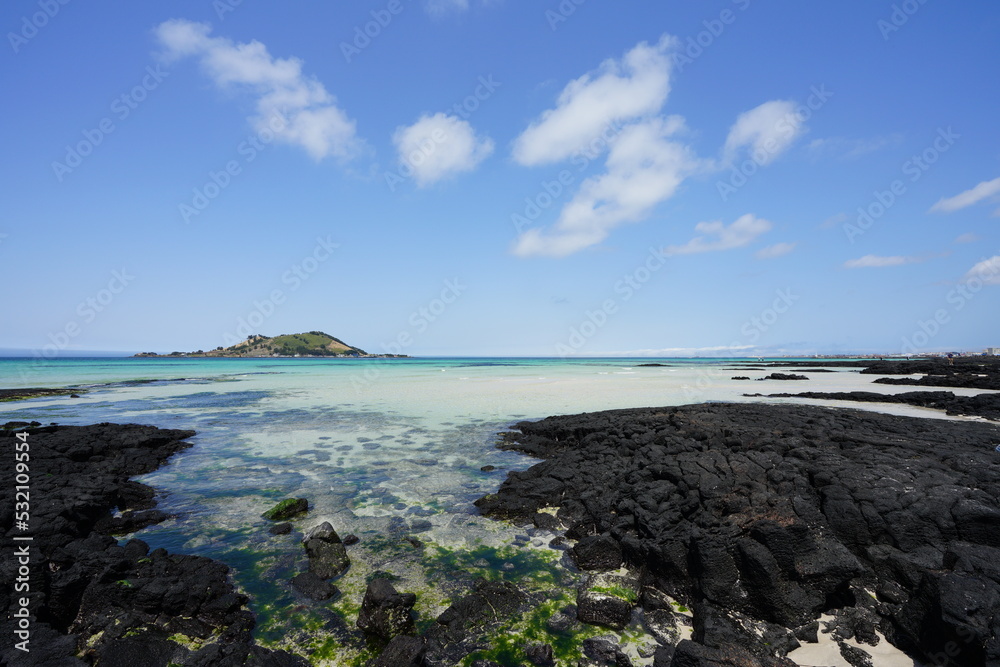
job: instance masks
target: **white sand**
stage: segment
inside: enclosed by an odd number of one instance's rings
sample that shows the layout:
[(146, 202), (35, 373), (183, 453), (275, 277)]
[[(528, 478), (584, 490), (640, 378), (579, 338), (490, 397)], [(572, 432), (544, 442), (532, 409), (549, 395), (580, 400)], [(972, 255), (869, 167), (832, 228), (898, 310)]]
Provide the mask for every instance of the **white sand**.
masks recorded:
[[(829, 633), (824, 632), (824, 624), (834, 620), (833, 616), (824, 615), (819, 620), (821, 624), (818, 644), (803, 643), (802, 647), (789, 653), (787, 657), (801, 667), (852, 667), (841, 655), (838, 644)], [(882, 635), (878, 633), (879, 643), (874, 647), (858, 643), (853, 640), (845, 640), (845, 644), (862, 650), (871, 655), (874, 667), (923, 667), (921, 663), (917, 662), (889, 643)]]

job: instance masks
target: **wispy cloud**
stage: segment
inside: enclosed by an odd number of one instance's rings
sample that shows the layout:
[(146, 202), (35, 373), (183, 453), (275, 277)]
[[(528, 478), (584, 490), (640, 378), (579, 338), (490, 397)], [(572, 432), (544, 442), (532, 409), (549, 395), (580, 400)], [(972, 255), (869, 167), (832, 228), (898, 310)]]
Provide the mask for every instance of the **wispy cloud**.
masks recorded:
[(833, 137), (821, 139), (816, 139), (809, 143), (808, 150), (815, 157), (821, 157), (825, 155), (830, 155), (847, 160), (854, 159), (900, 143), (903, 139), (902, 135), (893, 134), (886, 136), (880, 136), (868, 139), (851, 139), (840, 137)]
[[(156, 37), (165, 50), (164, 57), (171, 61), (193, 56), (198, 59), (202, 67), (220, 89), (249, 93), (256, 96), (256, 114), (248, 120), (257, 131), (273, 131), (279, 140), (301, 147), (316, 161), (331, 156), (344, 160), (354, 157), (364, 144), (357, 138), (355, 123), (337, 106), (334, 98), (320, 82), (302, 73), (302, 62), (295, 58), (274, 58), (261, 42), (237, 43), (222, 37), (211, 37), (211, 25), (176, 18), (160, 24), (155, 30)], [(276, 130), (274, 118), (284, 119)]]
[[(467, 11), (471, 5), (470, 0), (424, 0), (423, 5), (426, 12), (434, 17), (439, 17), (451, 14), (461, 13)], [(504, 0), (479, 0), (479, 5), (484, 7), (497, 4)]]
[(863, 257), (845, 262), (843, 266), (848, 269), (869, 268), (880, 268), (898, 266), (926, 261), (924, 259), (915, 257), (895, 256), (885, 256), (867, 255)]
[(974, 243), (982, 240), (982, 237), (977, 234), (973, 233), (966, 233), (959, 236), (955, 239), (954, 243), (959, 244), (963, 244)]
[(839, 226), (848, 220), (849, 217), (846, 213), (842, 212), (825, 219), (820, 225), (820, 229), (831, 229)]
[(612, 142), (605, 173), (586, 180), (572, 199), (562, 210), (559, 219), (550, 232), (532, 228), (518, 238), (513, 251), (518, 256), (539, 255), (557, 257), (566, 256), (602, 241), (617, 226), (646, 218), (657, 204), (673, 195), (685, 177), (697, 168), (698, 161), (687, 147), (669, 138), (682, 127), (682, 121), (677, 117), (666, 119), (659, 118), (626, 127)]
[(467, 10), (469, 6), (468, 0), (425, 0), (424, 5), (427, 12), (433, 15), (440, 15), (455, 12), (461, 12)]
[(686, 357), (709, 356), (732, 356), (736, 354), (757, 348), (751, 345), (722, 345), (718, 346), (692, 347), (673, 347), (654, 349), (643, 349), (602, 353), (601, 356), (618, 357)]
[(771, 230), (773, 226), (771, 222), (754, 216), (750, 213), (742, 216), (728, 226), (720, 221), (698, 223), (695, 227), (695, 231), (700, 234), (684, 245), (667, 247), (664, 252), (669, 255), (695, 254), (699, 253), (728, 250), (746, 246), (763, 234)]
[(771, 246), (766, 247), (758, 251), (755, 255), (758, 259), (774, 259), (791, 253), (797, 245), (797, 243), (782, 242)]
[(597, 72), (587, 74), (569, 83), (560, 94), (555, 108), (547, 110), (514, 141), (513, 157), (520, 165), (533, 166), (565, 160), (583, 149), (615, 123), (654, 115), (660, 111), (670, 91), (671, 53), (678, 42), (665, 34), (656, 45), (641, 43), (626, 53), (621, 60), (610, 59), (604, 62)]
[(734, 162), (743, 149), (748, 149), (755, 161), (762, 165), (769, 164), (792, 145), (805, 129), (803, 121), (796, 111), (796, 103), (786, 100), (773, 100), (765, 103), (740, 115), (730, 130), (723, 151), (723, 161), (727, 164)]
[[(972, 188), (950, 198), (943, 198), (931, 207), (930, 211), (947, 213), (957, 211), (973, 205), (993, 196), (1000, 194), (1000, 177), (989, 181), (984, 181)], [(995, 214), (1000, 213), (999, 209)]]
[(970, 280), (977, 279), (988, 285), (1000, 285), (1000, 255), (997, 255), (978, 263), (967, 272), (965, 279)]
[(397, 128), (393, 138), (401, 162), (410, 166), (418, 186), (424, 187), (459, 173), (473, 170), (477, 165), (492, 153), (495, 144), (488, 138), (478, 138), (469, 122), (443, 113), (425, 115), (412, 125)]
[[(688, 130), (682, 117), (662, 113), (669, 94), (674, 53), (680, 42), (666, 34), (654, 46), (643, 41), (618, 60), (606, 60), (598, 70), (571, 81), (560, 93), (556, 106), (542, 113), (513, 143), (512, 154), (514, 161), (524, 166), (544, 165), (583, 155), (588, 163), (607, 152), (604, 174), (586, 179), (551, 227), (525, 230), (511, 249), (518, 256), (564, 257), (603, 241), (617, 226), (640, 221), (651, 215), (656, 206), (674, 195), (686, 177), (728, 167), (724, 162), (699, 158), (689, 145), (677, 138)], [(763, 166), (789, 147), (805, 128), (793, 102), (773, 100), (741, 115), (732, 127), (722, 154), (733, 160), (745, 148), (764, 151), (767, 155), (754, 157)]]

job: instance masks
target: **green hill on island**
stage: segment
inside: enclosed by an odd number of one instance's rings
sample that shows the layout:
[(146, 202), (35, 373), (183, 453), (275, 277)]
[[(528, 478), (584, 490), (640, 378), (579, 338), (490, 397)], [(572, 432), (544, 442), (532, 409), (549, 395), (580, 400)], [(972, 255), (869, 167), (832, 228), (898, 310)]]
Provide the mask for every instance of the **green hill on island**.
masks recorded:
[(141, 353), (134, 356), (143, 357), (175, 356), (218, 357), (296, 357), (368, 357), (377, 355), (370, 355), (360, 348), (354, 347), (328, 334), (317, 330), (305, 333), (280, 335), (273, 337), (253, 335), (242, 342), (229, 347), (221, 347), (208, 351), (200, 350), (188, 353), (173, 352), (168, 355), (162, 355), (154, 353)]

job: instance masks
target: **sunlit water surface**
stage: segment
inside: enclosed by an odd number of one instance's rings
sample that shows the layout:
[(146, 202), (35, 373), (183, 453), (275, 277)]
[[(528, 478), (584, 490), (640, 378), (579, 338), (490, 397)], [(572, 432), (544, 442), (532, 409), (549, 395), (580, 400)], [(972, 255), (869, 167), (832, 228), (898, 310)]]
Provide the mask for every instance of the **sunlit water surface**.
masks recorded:
[[(873, 378), (848, 369), (809, 373), (810, 382), (732, 381), (733, 376), (761, 377), (775, 370), (734, 369), (733, 360), (644, 360), (435, 359), (391, 360), (235, 359), (73, 359), (50, 361), (0, 359), (0, 388), (77, 386), (88, 390), (78, 398), (55, 397), (0, 404), (0, 421), (31, 420), (64, 424), (139, 423), (198, 431), (191, 448), (173, 457), (169, 464), (141, 479), (159, 492), (159, 507), (174, 517), (135, 535), (154, 547), (219, 559), (233, 567), (236, 584), (252, 595), (259, 640), (293, 648), (321, 663), (344, 664), (367, 657), (351, 627), (367, 580), (376, 571), (396, 577), (398, 589), (419, 592), (419, 621), (426, 626), (476, 575), (500, 576), (571, 591), (575, 574), (557, 564), (563, 554), (547, 546), (553, 534), (516, 528), (480, 517), (472, 501), (497, 489), (509, 471), (530, 467), (532, 459), (495, 449), (497, 434), (520, 420), (605, 409), (673, 405), (709, 401), (748, 401), (744, 393), (863, 390), (894, 394), (907, 388), (871, 384)], [(354, 565), (337, 583), (344, 595), (332, 604), (309, 603), (293, 592), (288, 579), (307, 568), (300, 533), (327, 519), (341, 535), (357, 534), (362, 540), (350, 550)], [(291, 536), (271, 536), (260, 514), (286, 497), (307, 497), (313, 507)], [(802, 401), (903, 414), (945, 418), (941, 413), (904, 406)]]

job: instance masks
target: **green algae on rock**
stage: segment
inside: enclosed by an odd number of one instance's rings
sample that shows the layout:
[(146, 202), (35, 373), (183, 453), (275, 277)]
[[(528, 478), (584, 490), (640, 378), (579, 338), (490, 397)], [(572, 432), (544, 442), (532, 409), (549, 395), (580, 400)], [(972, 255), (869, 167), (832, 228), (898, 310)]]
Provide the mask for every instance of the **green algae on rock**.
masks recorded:
[(271, 509), (265, 512), (261, 515), (264, 519), (272, 521), (283, 521), (295, 517), (308, 511), (309, 507), (308, 499), (303, 498), (287, 499), (281, 501)]

